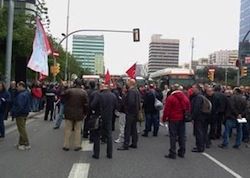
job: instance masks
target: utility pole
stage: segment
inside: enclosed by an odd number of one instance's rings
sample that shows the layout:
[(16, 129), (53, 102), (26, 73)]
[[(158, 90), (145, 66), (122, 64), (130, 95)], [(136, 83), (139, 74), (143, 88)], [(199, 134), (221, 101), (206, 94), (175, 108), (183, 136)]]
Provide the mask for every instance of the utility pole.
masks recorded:
[(4, 0), (1, 0), (1, 8), (3, 8), (4, 4)]
[[(69, 80), (68, 79), (68, 56), (69, 58), (68, 53), (68, 38), (66, 38), (66, 52), (65, 67), (65, 81)], [(70, 0), (68, 0), (67, 11), (67, 15), (66, 30), (66, 36), (68, 36), (69, 26), (69, 16), (70, 4)]]
[(9, 88), (11, 77), (11, 69), (12, 53), (12, 49), (13, 31), (14, 13), (14, 0), (9, 0), (8, 19), (8, 31), (7, 40), (6, 55), (5, 72), (5, 77), (6, 87)]
[(190, 69), (192, 69), (193, 60), (193, 56), (194, 44), (194, 37), (192, 37), (191, 44), (191, 60)]

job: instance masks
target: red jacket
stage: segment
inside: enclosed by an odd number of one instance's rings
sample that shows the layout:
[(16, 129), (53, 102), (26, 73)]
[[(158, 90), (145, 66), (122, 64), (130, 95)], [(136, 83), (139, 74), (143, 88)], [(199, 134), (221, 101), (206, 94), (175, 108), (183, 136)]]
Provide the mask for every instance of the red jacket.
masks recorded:
[(174, 91), (168, 98), (167, 96), (164, 107), (163, 119), (162, 119), (164, 122), (168, 120), (175, 121), (180, 121), (184, 119), (184, 112), (185, 110), (189, 110), (190, 112), (190, 102), (187, 96), (181, 91), (177, 90), (178, 91)]
[(32, 96), (33, 96), (40, 99), (41, 97), (42, 99), (42, 89), (38, 87), (35, 87), (31, 89)]

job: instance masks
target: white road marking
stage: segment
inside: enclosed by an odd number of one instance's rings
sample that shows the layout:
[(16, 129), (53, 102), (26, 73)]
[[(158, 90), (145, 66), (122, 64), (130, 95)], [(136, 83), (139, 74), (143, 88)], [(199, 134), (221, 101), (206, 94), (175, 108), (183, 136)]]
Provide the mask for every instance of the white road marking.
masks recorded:
[[(8, 134), (12, 132), (17, 130), (17, 128), (16, 123), (15, 125), (6, 130), (5, 134), (7, 135)], [(36, 120), (34, 119), (29, 119), (26, 121), (26, 125), (30, 124), (32, 122)]]
[(88, 178), (88, 174), (90, 166), (90, 164), (84, 163), (75, 163), (71, 169), (70, 173), (68, 177), (69, 178)]
[(213, 157), (206, 153), (202, 153), (203, 155), (215, 163), (226, 171), (232, 175), (236, 178), (242, 178), (242, 176), (241, 176), (237, 173), (225, 165), (219, 161), (217, 160)]
[(82, 146), (81, 144), (82, 150), (80, 151), (93, 151), (93, 144), (90, 144), (88, 140), (84, 140), (86, 141), (82, 141)]

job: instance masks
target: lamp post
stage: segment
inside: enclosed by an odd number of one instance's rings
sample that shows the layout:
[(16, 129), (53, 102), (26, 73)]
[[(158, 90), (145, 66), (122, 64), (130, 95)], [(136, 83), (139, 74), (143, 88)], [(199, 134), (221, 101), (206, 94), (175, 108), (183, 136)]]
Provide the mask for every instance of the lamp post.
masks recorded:
[(5, 72), (5, 79), (7, 88), (9, 88), (11, 77), (11, 68), (12, 50), (13, 32), (14, 13), (14, 0), (9, 0), (8, 20), (8, 31), (7, 40), (6, 55)]
[[(66, 52), (65, 67), (65, 81), (69, 80), (68, 79), (68, 38), (66, 38)], [(66, 36), (68, 36), (69, 26), (69, 16), (70, 4), (70, 0), (68, 0), (67, 11), (67, 15), (66, 30)]]

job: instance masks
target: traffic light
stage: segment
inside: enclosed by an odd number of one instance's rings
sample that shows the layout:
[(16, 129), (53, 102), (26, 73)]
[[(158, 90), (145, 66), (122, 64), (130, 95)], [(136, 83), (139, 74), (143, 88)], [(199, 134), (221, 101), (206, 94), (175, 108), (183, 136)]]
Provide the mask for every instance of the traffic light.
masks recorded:
[(215, 69), (209, 69), (208, 72), (208, 78), (210, 81), (214, 81), (214, 79)]
[(133, 28), (133, 41), (135, 42), (139, 42), (140, 40), (140, 29), (139, 28), (135, 28), (134, 30)]
[(243, 77), (247, 76), (248, 68), (246, 66), (242, 66), (244, 67), (241, 67), (241, 77)]
[(56, 76), (60, 71), (60, 65), (61, 64), (57, 63), (56, 64), (50, 67), (50, 72), (54, 75), (52, 76)]

